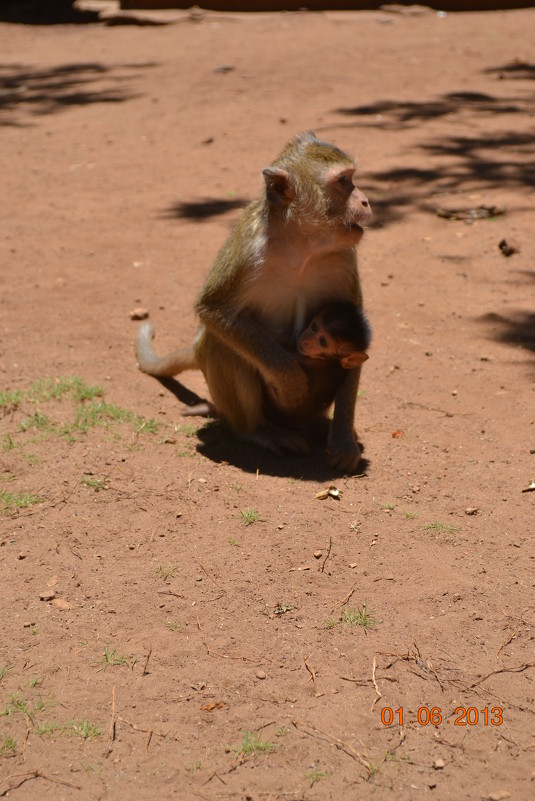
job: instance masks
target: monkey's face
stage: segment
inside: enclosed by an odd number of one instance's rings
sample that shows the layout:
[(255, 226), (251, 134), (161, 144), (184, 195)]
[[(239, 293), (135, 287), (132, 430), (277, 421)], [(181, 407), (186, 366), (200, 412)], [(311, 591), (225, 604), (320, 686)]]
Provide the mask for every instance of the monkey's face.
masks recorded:
[(324, 176), (324, 190), (327, 203), (327, 215), (334, 224), (341, 238), (351, 244), (358, 244), (363, 234), (363, 230), (370, 222), (372, 215), (371, 207), (366, 195), (352, 182), (356, 166), (350, 165), (339, 165), (328, 170)]
[(297, 343), (297, 349), (300, 354), (309, 358), (322, 359), (337, 359), (337, 341), (333, 338), (324, 324), (321, 315), (317, 315), (304, 330), (299, 337)]
[(297, 349), (300, 355), (315, 359), (331, 359), (339, 362), (344, 369), (351, 369), (361, 365), (368, 359), (368, 355), (365, 351), (356, 350), (350, 341), (346, 341), (333, 336), (321, 313), (314, 317), (307, 327), (300, 335), (297, 342)]

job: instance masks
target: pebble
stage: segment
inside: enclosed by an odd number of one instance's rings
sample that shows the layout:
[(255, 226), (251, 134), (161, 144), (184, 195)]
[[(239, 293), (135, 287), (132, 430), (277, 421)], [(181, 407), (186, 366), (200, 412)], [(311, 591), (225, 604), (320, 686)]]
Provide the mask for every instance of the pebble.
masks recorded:
[(322, 557), (322, 551), (318, 550), (314, 552), (314, 558), (319, 559)]
[(511, 794), (505, 790), (494, 792), (489, 793), (488, 797), (489, 801), (505, 801), (505, 799), (509, 798)]
[(443, 759), (439, 758), (436, 758), (433, 763), (433, 767), (435, 770), (439, 770), (444, 768), (445, 767), (445, 763)]
[(256, 673), (256, 677), (261, 680), (265, 680), (267, 678), (267, 674), (262, 670), (257, 670)]
[(49, 590), (44, 592), (40, 593), (39, 597), (41, 601), (50, 601), (54, 599), (55, 597), (55, 592), (51, 590)]
[(130, 318), (133, 320), (143, 320), (149, 318), (149, 311), (144, 308), (134, 308), (130, 313)]
[(475, 515), (478, 513), (478, 509), (475, 507), (467, 507), (465, 510), (465, 514), (468, 515)]

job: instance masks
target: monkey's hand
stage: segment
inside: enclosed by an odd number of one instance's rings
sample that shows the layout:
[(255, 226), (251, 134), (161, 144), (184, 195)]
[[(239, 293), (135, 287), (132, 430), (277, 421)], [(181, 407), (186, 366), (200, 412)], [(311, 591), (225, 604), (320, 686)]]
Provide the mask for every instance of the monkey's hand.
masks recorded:
[(273, 387), (279, 403), (283, 408), (290, 409), (294, 408), (305, 402), (309, 389), (307, 376), (296, 360), (293, 356), (284, 369), (279, 371), (270, 381), (270, 385)]
[(357, 440), (356, 431), (351, 431), (347, 436), (336, 435), (331, 428), (328, 438), (328, 451), (330, 463), (333, 467), (346, 473), (351, 474), (355, 472), (361, 458), (361, 452)]

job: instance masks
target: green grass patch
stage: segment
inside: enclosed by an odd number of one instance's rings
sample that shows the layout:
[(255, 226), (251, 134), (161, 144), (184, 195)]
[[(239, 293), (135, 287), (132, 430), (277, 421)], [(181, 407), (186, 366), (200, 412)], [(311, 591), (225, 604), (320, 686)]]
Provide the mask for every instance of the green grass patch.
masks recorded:
[(123, 655), (118, 654), (116, 650), (105, 647), (101, 664), (97, 671), (100, 672), (111, 666), (126, 666), (131, 668), (132, 670), (137, 662), (137, 657), (129, 658)]
[(8, 735), (4, 737), (3, 742), (0, 738), (0, 756), (6, 756), (14, 754), (16, 751), (17, 745), (16, 741), (13, 737)]
[(46, 499), (39, 495), (30, 493), (12, 493), (5, 490), (0, 492), (0, 512), (7, 515), (14, 514), (21, 509), (30, 507), (30, 506), (44, 502)]
[(337, 620), (329, 619), (325, 622), (325, 627), (329, 629), (338, 625), (342, 625), (351, 628), (360, 627), (367, 631), (375, 628), (381, 621), (377, 619), (374, 611), (368, 609), (365, 602), (362, 607), (356, 608), (345, 608), (341, 611), (341, 615)]
[(239, 747), (234, 749), (239, 756), (242, 755), (246, 756), (255, 755), (259, 753), (268, 753), (276, 748), (276, 744), (268, 740), (262, 740), (261, 737), (255, 735), (250, 731), (244, 731), (242, 741)]
[(437, 533), (454, 533), (457, 529), (450, 525), (441, 522), (435, 521), (425, 526), (425, 530)]

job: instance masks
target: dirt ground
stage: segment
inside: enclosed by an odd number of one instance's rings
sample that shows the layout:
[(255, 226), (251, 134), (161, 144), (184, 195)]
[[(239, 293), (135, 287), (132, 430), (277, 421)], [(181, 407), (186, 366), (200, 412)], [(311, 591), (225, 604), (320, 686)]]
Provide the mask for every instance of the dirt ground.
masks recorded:
[[(15, 799), (252, 799), (256, 801), (530, 799), (535, 795), (535, 556), (534, 544), (535, 410), (534, 80), (535, 9), (474, 14), (368, 12), (233, 15), (168, 12), (168, 25), (1, 26), (0, 365), (0, 570), (0, 796)], [(159, 352), (190, 343), (196, 328), (192, 302), (243, 204), (261, 192), (261, 173), (294, 133), (309, 129), (358, 156), (360, 186), (371, 198), (376, 217), (359, 248), (361, 280), (374, 336), (355, 417), (365, 456), (358, 476), (334, 476), (320, 448), (309, 458), (278, 459), (238, 442), (219, 423), (184, 417), (174, 392), (136, 370), (130, 310), (144, 306), (155, 324)], [(207, 392), (201, 374), (187, 373), (182, 384), (203, 397)], [(315, 497), (331, 483), (341, 491), (340, 499)], [(498, 246), (503, 239), (520, 250), (507, 257)], [(491, 218), (463, 218), (485, 205)]]

